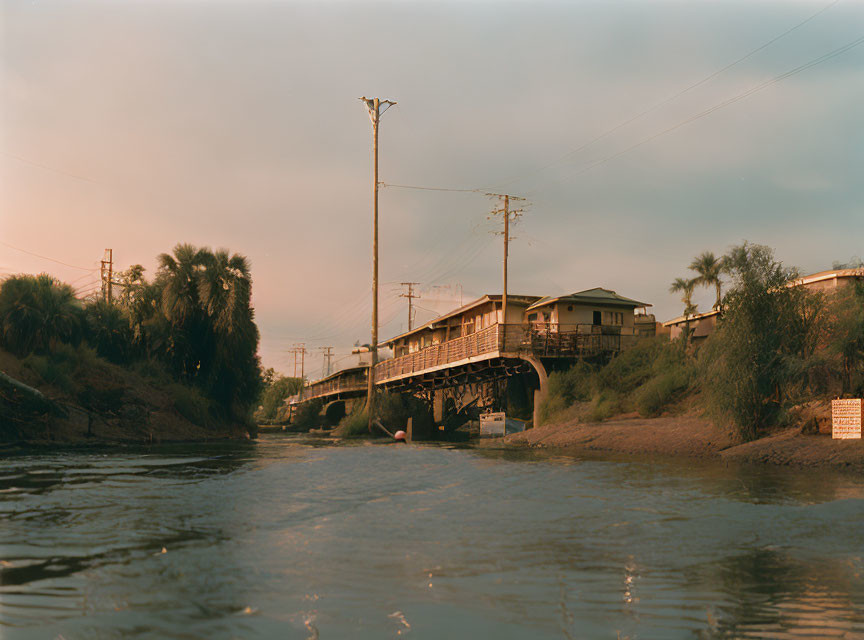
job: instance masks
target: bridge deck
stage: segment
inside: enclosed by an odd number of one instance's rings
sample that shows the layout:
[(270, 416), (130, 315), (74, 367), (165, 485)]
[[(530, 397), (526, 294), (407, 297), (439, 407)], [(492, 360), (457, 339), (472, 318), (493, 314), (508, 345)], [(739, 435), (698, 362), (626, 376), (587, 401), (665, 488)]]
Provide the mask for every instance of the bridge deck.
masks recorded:
[[(502, 357), (532, 356), (542, 358), (583, 358), (619, 352), (636, 338), (632, 331), (621, 328), (615, 333), (599, 326), (583, 325), (536, 324), (531, 326), (496, 324), (472, 334), (430, 346), (413, 353), (386, 360), (376, 365), (375, 372), (376, 385), (384, 385), (408, 378)], [(365, 369), (341, 372), (305, 387), (303, 400), (346, 394), (359, 395), (366, 391), (368, 383)]]

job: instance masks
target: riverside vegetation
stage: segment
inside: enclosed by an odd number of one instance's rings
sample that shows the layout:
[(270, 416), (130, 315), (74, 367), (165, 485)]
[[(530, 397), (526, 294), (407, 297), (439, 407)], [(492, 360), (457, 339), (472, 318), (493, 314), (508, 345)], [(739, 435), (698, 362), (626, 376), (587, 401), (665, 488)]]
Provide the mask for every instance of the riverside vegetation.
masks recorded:
[[(729, 425), (737, 438), (747, 442), (793, 422), (796, 409), (806, 403), (841, 396), (861, 397), (864, 392), (864, 283), (856, 280), (849, 286), (828, 295), (792, 285), (800, 274), (777, 261), (769, 247), (744, 243), (717, 260), (711, 253), (702, 254), (690, 267), (700, 274), (696, 279), (676, 279), (671, 290), (684, 293), (685, 315), (696, 313), (691, 300), (694, 285), (714, 286), (721, 315), (716, 331), (697, 350), (691, 346), (689, 326), (675, 342), (663, 337), (646, 340), (600, 367), (581, 362), (566, 371), (550, 374), (548, 395), (541, 407), (541, 424), (576, 419), (587, 422), (599, 422), (621, 413), (637, 412), (644, 417), (655, 417), (666, 411), (694, 407), (702, 410), (717, 424)], [(721, 295), (720, 273), (728, 275), (731, 285), (725, 295)]]
[(233, 424), (252, 428), (251, 412), (262, 388), (258, 350), (259, 334), (251, 305), (251, 275), (246, 257), (180, 243), (171, 254), (160, 254), (156, 276), (149, 282), (139, 264), (119, 274), (119, 295), (112, 303), (101, 299), (77, 300), (71, 287), (47, 275), (17, 275), (6, 278), (0, 286), (0, 338), (4, 370), (16, 372), (24, 382), (44, 392), (44, 402), (38, 401), (39, 395), (22, 394), (14, 379), (5, 379), (0, 388), (0, 439), (9, 441), (51, 437), (51, 426), (72, 414), (84, 412), (89, 431), (94, 421), (109, 425), (143, 420), (156, 409), (147, 405), (166, 398), (170, 409), (191, 423), (208, 430), (219, 430)]

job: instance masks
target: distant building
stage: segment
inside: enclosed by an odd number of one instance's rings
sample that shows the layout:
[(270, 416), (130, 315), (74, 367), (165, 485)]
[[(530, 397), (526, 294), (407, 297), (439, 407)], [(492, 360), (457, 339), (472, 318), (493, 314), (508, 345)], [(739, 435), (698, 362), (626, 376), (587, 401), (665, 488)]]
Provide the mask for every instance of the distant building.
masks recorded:
[(680, 337), (688, 325), (691, 331), (691, 343), (697, 345), (704, 341), (715, 330), (720, 314), (720, 310), (713, 310), (708, 312), (686, 316), (680, 316), (670, 321), (664, 322), (662, 326), (668, 330), (670, 340), (674, 340)]
[(527, 308), (525, 322), (536, 329), (547, 325), (553, 331), (575, 330), (585, 332), (593, 332), (595, 327), (630, 335), (635, 335), (635, 311), (638, 307), (644, 309), (651, 305), (621, 296), (614, 291), (599, 287), (567, 295), (542, 298)]
[(790, 283), (790, 286), (801, 286), (811, 291), (818, 291), (831, 292), (839, 288), (846, 286), (854, 281), (864, 279), (864, 268), (851, 268), (849, 269), (838, 269), (825, 271), (805, 276)]
[[(864, 279), (864, 268), (852, 268), (850, 269), (835, 269), (804, 276), (789, 283), (788, 287), (803, 287), (809, 291), (816, 292), (832, 293), (846, 286), (855, 281)], [(713, 333), (722, 314), (720, 310), (716, 309), (711, 311), (689, 316), (680, 316), (669, 321), (663, 323), (663, 327), (669, 330), (670, 339), (674, 340), (681, 335), (688, 323), (692, 332), (691, 339), (693, 343), (698, 345)]]

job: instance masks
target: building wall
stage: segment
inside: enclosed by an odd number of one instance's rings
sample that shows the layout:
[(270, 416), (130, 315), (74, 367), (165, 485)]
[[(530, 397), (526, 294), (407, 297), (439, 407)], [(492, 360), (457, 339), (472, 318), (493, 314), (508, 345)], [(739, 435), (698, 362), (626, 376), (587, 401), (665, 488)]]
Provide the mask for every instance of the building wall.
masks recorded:
[[(537, 322), (548, 321), (543, 319), (542, 315), (544, 311), (550, 318), (548, 322), (564, 324), (576, 324), (593, 325), (593, 312), (598, 311), (602, 312), (601, 321), (602, 326), (612, 326), (633, 327), (635, 320), (633, 310), (625, 307), (594, 305), (561, 302), (557, 302), (531, 311), (538, 314)], [(609, 314), (619, 314), (617, 318)], [(621, 320), (619, 324), (616, 320)]]

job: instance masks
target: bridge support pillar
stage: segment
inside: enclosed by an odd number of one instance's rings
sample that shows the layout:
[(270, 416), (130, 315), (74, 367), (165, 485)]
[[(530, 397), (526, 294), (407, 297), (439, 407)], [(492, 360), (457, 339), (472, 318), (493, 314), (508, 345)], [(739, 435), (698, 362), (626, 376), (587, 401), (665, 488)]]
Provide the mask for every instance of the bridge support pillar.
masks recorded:
[(538, 426), (539, 420), (539, 411), (541, 403), (544, 401), (548, 393), (548, 376), (544, 365), (539, 359), (530, 356), (522, 358), (531, 364), (538, 376), (539, 382), (539, 388), (534, 391), (533, 414), (533, 427)]

